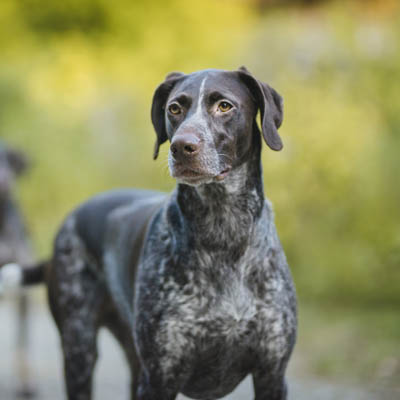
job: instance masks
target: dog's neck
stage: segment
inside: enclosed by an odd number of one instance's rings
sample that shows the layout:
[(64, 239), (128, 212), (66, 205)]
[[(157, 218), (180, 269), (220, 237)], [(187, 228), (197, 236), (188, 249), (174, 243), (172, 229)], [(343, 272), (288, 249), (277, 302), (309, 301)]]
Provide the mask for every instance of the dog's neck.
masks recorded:
[(195, 187), (179, 183), (177, 190), (177, 202), (182, 215), (187, 223), (188, 231), (191, 240), (195, 241), (197, 246), (203, 246), (211, 250), (221, 251), (222, 250), (238, 252), (238, 257), (250, 239), (254, 225), (260, 216), (264, 206), (264, 198), (262, 178), (262, 170), (260, 156), (261, 143), (260, 139), (255, 139), (256, 144), (243, 162), (234, 168), (222, 182), (206, 184)]

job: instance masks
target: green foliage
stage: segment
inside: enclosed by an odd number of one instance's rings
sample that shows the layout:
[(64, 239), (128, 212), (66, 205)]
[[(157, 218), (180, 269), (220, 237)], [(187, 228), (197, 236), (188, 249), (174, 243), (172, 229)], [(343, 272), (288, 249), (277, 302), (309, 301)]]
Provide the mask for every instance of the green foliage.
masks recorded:
[(299, 327), (299, 339), (297, 345), (297, 355), (295, 351), (294, 363), (301, 363), (301, 374), (314, 376), (335, 377), (335, 381), (341, 380), (346, 381), (357, 380), (373, 387), (399, 387), (400, 360), (400, 350), (398, 344), (398, 339), (400, 335), (400, 316), (396, 307), (380, 307), (365, 309), (342, 307), (336, 305), (320, 307), (316, 304), (300, 304), (301, 317)]
[(105, 2), (100, 0), (88, 0), (84, 2), (77, 0), (68, 0), (60, 2), (48, 1), (44, 4), (43, 0), (19, 0), (21, 16), (25, 24), (32, 30), (45, 36), (51, 34), (64, 33), (72, 30), (76, 30), (88, 34), (105, 32), (108, 28), (108, 11)]
[(207, 1), (190, 4), (181, 0), (157, 1), (142, 1), (120, 0), (112, 2), (101, 0), (75, 1), (3, 0), (0, 7), (0, 134), (10, 142), (23, 148), (33, 159), (34, 167), (20, 186), (20, 198), (39, 254), (46, 255), (50, 252), (51, 238), (67, 212), (77, 204), (96, 192), (122, 186), (137, 186), (171, 190), (173, 183), (167, 171), (165, 148), (157, 164), (152, 162), (152, 150), (155, 136), (150, 121), (149, 112), (153, 90), (170, 70), (181, 69), (187, 71), (209, 67), (223, 67), (226, 58), (241, 41), (240, 37), (251, 20), (251, 12), (243, 4)]
[(276, 208), (277, 222), (301, 297), (327, 302), (398, 303), (400, 271), (400, 187), (398, 183), (400, 132), (400, 92), (399, 9), (396, 5), (387, 13), (368, 13), (357, 1), (344, 8), (337, 2), (313, 8), (275, 9), (264, 16), (257, 16), (251, 2), (206, 1), (187, 3), (182, 0), (154, 1), (67, 0), (62, 2), (46, 0), (3, 0), (0, 5), (0, 135), (30, 154), (35, 166), (19, 187), (19, 194), (40, 256), (49, 254), (52, 236), (66, 213), (79, 202), (99, 191), (122, 186), (138, 186), (170, 190), (174, 184), (168, 173), (165, 145), (157, 162), (151, 160), (154, 135), (149, 116), (152, 93), (157, 84), (172, 70), (190, 71), (210, 67), (231, 69), (246, 64), (255, 75), (275, 86), (285, 99), (285, 121), (281, 131), (285, 146), (282, 153), (263, 151), (266, 189)]
[(250, 59), (250, 66), (257, 74), (277, 87), (285, 99), (286, 120), (281, 131), (286, 146), (282, 154), (264, 153), (265, 177), (267, 188), (276, 206), (277, 220), (299, 290), (300, 296), (325, 301), (380, 304), (385, 302), (398, 303), (400, 299), (400, 189), (398, 174), (400, 167), (400, 119), (398, 110), (400, 101), (399, 7), (390, 15), (366, 14), (364, 9), (354, 4), (349, 14), (338, 3), (310, 11), (279, 11), (268, 15), (260, 24), (246, 57)]

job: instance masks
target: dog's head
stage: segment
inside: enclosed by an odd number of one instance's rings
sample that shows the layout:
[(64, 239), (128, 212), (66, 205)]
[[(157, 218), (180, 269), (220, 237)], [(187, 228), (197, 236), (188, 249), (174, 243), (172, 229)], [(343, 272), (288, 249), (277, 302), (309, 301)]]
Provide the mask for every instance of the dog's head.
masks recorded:
[(28, 162), (27, 158), (24, 153), (20, 151), (10, 147), (1, 142), (0, 143), (0, 200), (6, 198), (10, 194), (15, 178), (19, 176), (24, 173), (28, 166)]
[(277, 131), (282, 122), (282, 98), (274, 89), (254, 78), (249, 71), (243, 67), (236, 71), (208, 70), (196, 72), (188, 75), (177, 73), (169, 74), (161, 85), (156, 89), (153, 99), (151, 117), (157, 136), (154, 152), (154, 159), (158, 156), (159, 146), (166, 141), (170, 140), (169, 163), (171, 175), (180, 182), (192, 185), (222, 181), (236, 167), (244, 161), (251, 148), (257, 110), (261, 113), (261, 128), (264, 139), (272, 150), (281, 150), (282, 142)]

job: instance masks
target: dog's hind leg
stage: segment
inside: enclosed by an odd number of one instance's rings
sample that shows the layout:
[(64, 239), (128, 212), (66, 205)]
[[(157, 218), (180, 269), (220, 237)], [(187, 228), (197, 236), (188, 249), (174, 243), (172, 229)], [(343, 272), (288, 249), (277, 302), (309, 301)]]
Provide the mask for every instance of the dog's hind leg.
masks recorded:
[(95, 364), (97, 360), (97, 349), (96, 342), (97, 330), (91, 321), (80, 318), (73, 318), (63, 322), (62, 335), (62, 344), (64, 359), (64, 370), (66, 383), (66, 387), (69, 400), (90, 400), (92, 392), (92, 381)]
[(140, 365), (138, 357), (136, 352), (132, 330), (130, 327), (119, 318), (115, 314), (107, 318), (106, 326), (111, 332), (117, 340), (121, 346), (123, 350), (130, 368), (131, 376), (131, 400), (137, 400), (137, 394), (138, 383), (140, 371)]
[[(67, 315), (58, 316), (57, 323), (60, 332), (64, 363), (64, 374), (68, 400), (90, 400), (92, 397), (92, 387), (94, 370), (97, 359), (97, 341), (98, 325), (96, 319), (96, 309), (93, 304), (87, 303), (80, 303), (77, 307), (74, 311), (66, 313)], [(90, 291), (87, 291), (88, 297), (90, 297)]]
[(96, 341), (102, 310), (104, 306), (105, 291), (103, 281), (96, 271), (95, 266), (88, 256), (82, 243), (78, 236), (67, 226), (60, 234), (56, 240), (55, 251), (49, 278), (49, 299), (50, 307), (60, 333), (64, 360), (64, 369), (68, 400), (90, 400), (92, 392), (92, 378), (97, 356), (97, 345)]

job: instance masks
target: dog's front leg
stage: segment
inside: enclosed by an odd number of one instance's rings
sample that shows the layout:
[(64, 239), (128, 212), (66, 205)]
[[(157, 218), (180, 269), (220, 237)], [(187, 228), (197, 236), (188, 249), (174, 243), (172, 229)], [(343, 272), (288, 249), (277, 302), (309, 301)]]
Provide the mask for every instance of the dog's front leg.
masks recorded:
[(139, 379), (139, 385), (137, 395), (137, 400), (175, 400), (179, 392), (179, 388), (178, 379), (173, 379), (172, 377), (169, 379), (165, 379), (161, 378), (162, 374), (160, 369), (153, 365), (149, 373), (141, 372)]
[(287, 400), (287, 386), (285, 380), (284, 374), (282, 373), (271, 374), (267, 367), (266, 369), (259, 369), (253, 373), (253, 380), (255, 396), (255, 400)]

